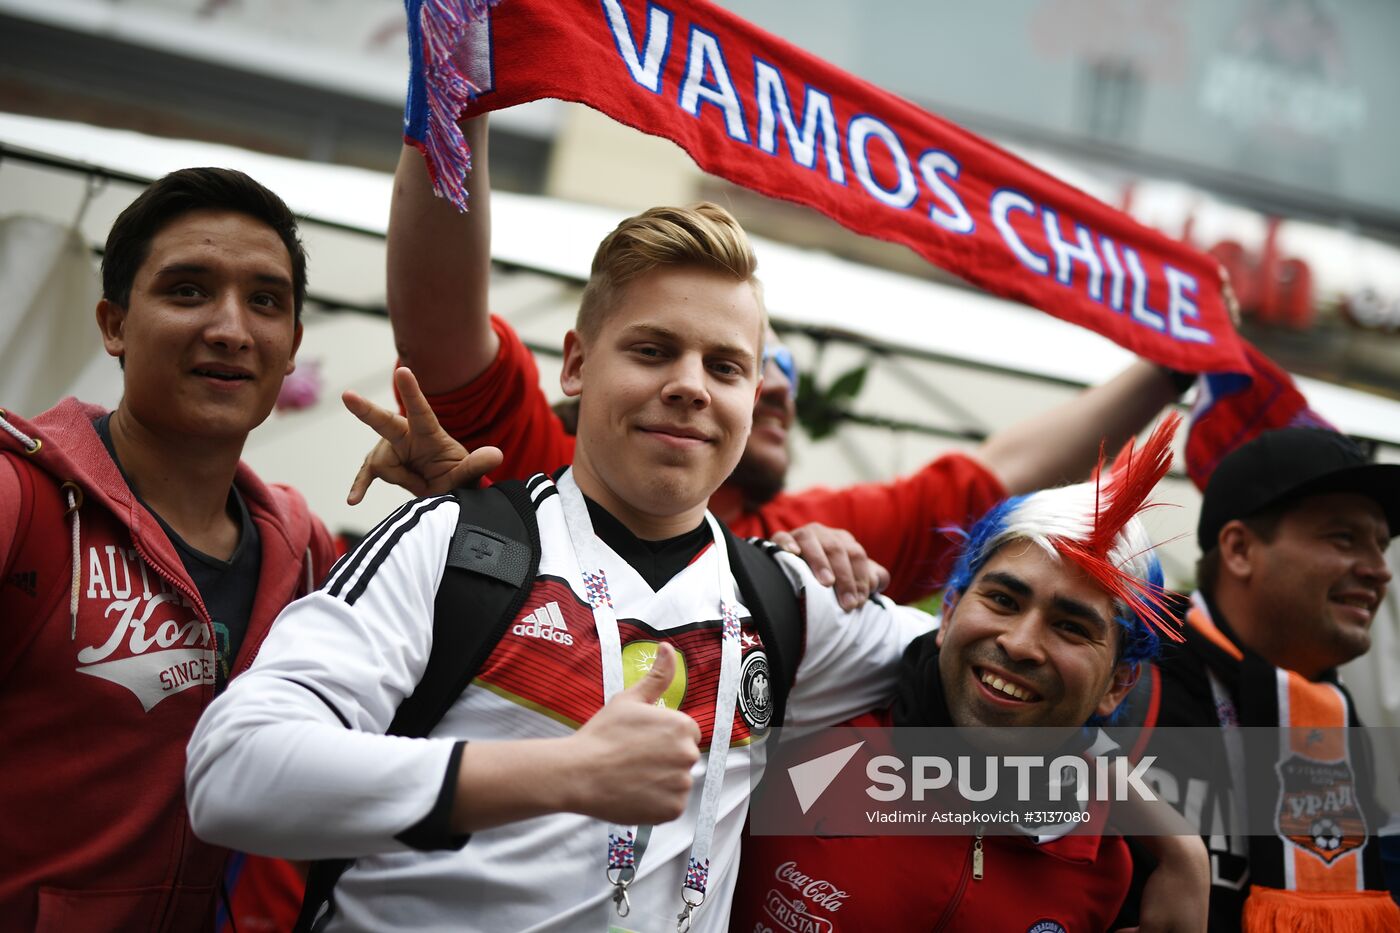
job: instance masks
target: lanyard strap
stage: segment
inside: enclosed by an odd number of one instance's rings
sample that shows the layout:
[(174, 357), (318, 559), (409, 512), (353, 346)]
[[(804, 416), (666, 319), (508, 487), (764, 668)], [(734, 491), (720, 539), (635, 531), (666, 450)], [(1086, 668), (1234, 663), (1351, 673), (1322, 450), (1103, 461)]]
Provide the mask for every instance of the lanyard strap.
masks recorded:
[[(678, 930), (688, 930), (692, 913), (703, 903), (708, 882), (710, 855), (729, 750), (738, 693), (741, 648), (738, 606), (723, 531), (708, 510), (704, 516), (713, 536), (719, 611), (722, 624), (721, 662), (712, 733), (696, 826), (681, 894), (683, 906), (678, 918)], [(588, 509), (570, 468), (556, 483), (583, 589), (591, 606), (600, 646), (604, 704), (623, 689), (621, 646), (617, 620)], [(625, 917), (630, 909), (626, 890), (635, 878), (650, 827), (643, 828), (639, 847), (638, 827), (609, 824), (607, 836), (607, 878), (615, 889), (613, 898), (618, 914)]]

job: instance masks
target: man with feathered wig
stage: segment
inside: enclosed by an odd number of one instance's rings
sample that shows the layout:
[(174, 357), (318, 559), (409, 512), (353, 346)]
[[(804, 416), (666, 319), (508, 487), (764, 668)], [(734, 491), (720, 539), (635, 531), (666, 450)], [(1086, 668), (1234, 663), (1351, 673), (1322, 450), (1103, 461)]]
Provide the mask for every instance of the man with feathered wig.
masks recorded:
[[(1156, 655), (1161, 635), (1177, 638), (1168, 618), (1161, 568), (1139, 515), (1170, 462), (1169, 442), (1178, 420), (1172, 417), (1137, 451), (1127, 449), (1111, 471), (1085, 483), (1008, 498), (967, 531), (946, 592), (941, 626), (911, 643), (904, 656), (896, 704), (853, 721), (856, 726), (978, 727), (974, 744), (1028, 734), (1023, 727), (1055, 729), (1056, 743), (1085, 753), (1099, 732), (1084, 726), (1109, 719), (1135, 682), (1141, 662)], [(777, 928), (794, 877), (823, 882), (840, 897), (806, 898), (803, 910), (835, 931), (874, 929), (1064, 930), (1109, 929), (1127, 894), (1133, 869), (1123, 838), (1072, 832), (1072, 827), (1028, 827), (1012, 835), (938, 836), (752, 836), (747, 838), (735, 908), (735, 929)], [(1160, 836), (1142, 840), (1163, 863), (1146, 911), (1170, 909), (1169, 928), (1193, 911), (1204, 921), (1205, 849), (1194, 836)]]

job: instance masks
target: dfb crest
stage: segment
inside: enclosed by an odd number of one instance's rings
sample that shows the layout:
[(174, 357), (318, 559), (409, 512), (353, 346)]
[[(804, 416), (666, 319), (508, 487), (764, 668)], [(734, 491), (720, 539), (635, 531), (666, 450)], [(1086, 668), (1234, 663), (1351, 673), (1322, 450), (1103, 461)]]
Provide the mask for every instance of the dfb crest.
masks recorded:
[(770, 671), (765, 652), (760, 649), (753, 649), (745, 656), (741, 668), (738, 701), (739, 711), (752, 734), (760, 735), (766, 732), (770, 725), (774, 711)]

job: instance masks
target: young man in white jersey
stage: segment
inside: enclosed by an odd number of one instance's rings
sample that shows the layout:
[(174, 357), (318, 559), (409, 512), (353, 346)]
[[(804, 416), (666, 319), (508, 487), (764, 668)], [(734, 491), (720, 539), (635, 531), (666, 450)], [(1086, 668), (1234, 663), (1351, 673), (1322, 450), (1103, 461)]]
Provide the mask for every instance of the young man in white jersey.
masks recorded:
[[(527, 483), (540, 538), (540, 566), (519, 613), (471, 683), (426, 740), (383, 735), (400, 704), (418, 685), (432, 649), (434, 599), (460, 510), (454, 496), (423, 498), (396, 512), (333, 570), (322, 590), (287, 609), (252, 667), (204, 717), (189, 747), (189, 802), (194, 827), (205, 838), (299, 859), (354, 858), (316, 930), (672, 929), (725, 930), (748, 794), (752, 748), (769, 727), (760, 695), (764, 645), (735, 588), (720, 530), (705, 504), (742, 454), (758, 392), (765, 318), (751, 249), (743, 232), (723, 209), (704, 204), (694, 209), (655, 209), (621, 224), (599, 247), (575, 329), (566, 336), (562, 387), (581, 402), (574, 467)], [(804, 650), (787, 703), (786, 725), (835, 723), (889, 701), (900, 652), (927, 622), (919, 613), (872, 600), (848, 615), (798, 560), (780, 556), (806, 623)]]

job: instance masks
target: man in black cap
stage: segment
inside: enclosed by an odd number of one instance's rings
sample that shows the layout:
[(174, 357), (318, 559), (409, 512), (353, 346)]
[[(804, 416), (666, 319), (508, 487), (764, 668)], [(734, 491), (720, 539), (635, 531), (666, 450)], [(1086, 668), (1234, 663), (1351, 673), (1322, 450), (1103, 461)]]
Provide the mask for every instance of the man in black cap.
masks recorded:
[[(1400, 527), (1400, 465), (1374, 465), (1348, 437), (1320, 429), (1292, 428), (1264, 433), (1223, 458), (1206, 487), (1198, 530), (1198, 587), (1185, 611), (1184, 644), (1166, 647), (1155, 669), (1144, 676), (1129, 706), (1144, 713), (1134, 720), (1154, 727), (1218, 727), (1191, 733), (1157, 731), (1147, 752), (1160, 755), (1150, 776), (1162, 796), (1199, 824), (1212, 854), (1211, 930), (1266, 930), (1296, 928), (1400, 930), (1400, 911), (1385, 893), (1374, 840), (1377, 815), (1369, 802), (1370, 750), (1349, 727), (1360, 725), (1334, 669), (1370, 649), (1370, 626), (1391, 578), (1384, 553)], [(1275, 727), (1281, 733), (1243, 731), (1238, 727)]]

